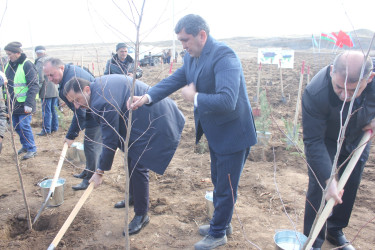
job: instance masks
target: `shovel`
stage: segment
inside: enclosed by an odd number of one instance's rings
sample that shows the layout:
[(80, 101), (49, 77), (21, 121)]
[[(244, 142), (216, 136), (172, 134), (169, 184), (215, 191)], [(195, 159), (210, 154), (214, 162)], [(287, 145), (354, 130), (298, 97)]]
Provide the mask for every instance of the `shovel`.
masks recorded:
[(85, 191), (76, 205), (65, 222), (52, 242), (49, 246), (47, 250), (54, 250), (57, 246), (63, 236), (69, 227), (86, 200), (91, 193), (94, 187), (94, 182), (91, 182), (87, 189)]
[(56, 171), (50, 187), (49, 192), (46, 198), (34, 220), (33, 223), (34, 224), (38, 219), (45, 208), (49, 200), (52, 196), (55, 190), (56, 184), (58, 180), (61, 170), (65, 157), (68, 148), (68, 144), (64, 142), (64, 146), (61, 154), (60, 157)]
[[(342, 191), (354, 168), (369, 140), (372, 134), (371, 130), (366, 131), (358, 145), (358, 147), (355, 151), (351, 158), (338, 183), (337, 189)], [(311, 249), (312, 246), (315, 240), (329, 216), (334, 206), (335, 200), (332, 198), (328, 200), (328, 201), (319, 217), (317, 219), (316, 225), (312, 229), (303, 249)]]

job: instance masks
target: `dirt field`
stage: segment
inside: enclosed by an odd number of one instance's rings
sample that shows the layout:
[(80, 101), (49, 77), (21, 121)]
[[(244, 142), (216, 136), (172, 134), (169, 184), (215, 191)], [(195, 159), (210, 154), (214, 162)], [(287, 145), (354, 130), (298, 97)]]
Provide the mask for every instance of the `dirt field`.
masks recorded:
[[(307, 187), (307, 169), (304, 161), (293, 148), (288, 148), (283, 134), (279, 129), (285, 129), (282, 118), (293, 121), (300, 76), (300, 69), (303, 59), (311, 69), (310, 79), (333, 56), (323, 54), (319, 56), (307, 53), (296, 52), (294, 69), (283, 69), (284, 90), (287, 102), (281, 103), (280, 80), (280, 73), (276, 66), (264, 65), (261, 77), (262, 88), (266, 88), (273, 115), (275, 119), (272, 124), (272, 137), (269, 146), (254, 146), (240, 180), (239, 194), (232, 222), (235, 232), (227, 238), (229, 243), (219, 249), (255, 249), (252, 243), (263, 249), (274, 249), (273, 235), (280, 229), (295, 229), (302, 232), (305, 195)], [(150, 223), (138, 234), (130, 237), (132, 249), (193, 249), (193, 244), (201, 239), (198, 233), (198, 226), (207, 223), (205, 192), (214, 189), (210, 181), (210, 157), (203, 144), (195, 145), (193, 110), (192, 105), (185, 104), (178, 92), (171, 96), (185, 115), (186, 123), (179, 147), (171, 163), (163, 176), (151, 172), (150, 183)], [(46, 209), (32, 231), (27, 230), (24, 205), (9, 134), (6, 134), (3, 151), (0, 157), (0, 249), (47, 249), (84, 191), (73, 191), (71, 187), (81, 181), (71, 175), (82, 170), (82, 165), (65, 162), (60, 176), (66, 179), (64, 194), (64, 202), (60, 207)], [(104, 183), (100, 188), (94, 190), (60, 242), (58, 249), (123, 249), (124, 209), (114, 209), (113, 205), (124, 197), (124, 172), (122, 164), (122, 154), (118, 152), (111, 171), (105, 174)], [(21, 162), (23, 180), (33, 219), (42, 204), (41, 188), (37, 185), (44, 177), (52, 178), (56, 168), (63, 145), (63, 139), (69, 124), (70, 111), (64, 109), (65, 127), (49, 137), (35, 137), (39, 155), (33, 159)], [(349, 226), (344, 232), (357, 249), (374, 249), (375, 239), (374, 210), (375, 154), (371, 154), (365, 170)], [(242, 61), (251, 102), (255, 94), (258, 77), (258, 66), (256, 60), (256, 50), (241, 50), (239, 45), (238, 50)], [(155, 67), (144, 68), (144, 75), (141, 80), (152, 85), (168, 75), (169, 65), (159, 65)], [(40, 116), (35, 115), (33, 119), (34, 134), (40, 132)], [(326, 243), (323, 249), (329, 249), (334, 247)], [(19, 148), (18, 136), (16, 136), (17, 147)], [(130, 216), (130, 220), (133, 216), (132, 206)], [(172, 68), (180, 67), (179, 62)], [(307, 76), (303, 78), (305, 87)]]

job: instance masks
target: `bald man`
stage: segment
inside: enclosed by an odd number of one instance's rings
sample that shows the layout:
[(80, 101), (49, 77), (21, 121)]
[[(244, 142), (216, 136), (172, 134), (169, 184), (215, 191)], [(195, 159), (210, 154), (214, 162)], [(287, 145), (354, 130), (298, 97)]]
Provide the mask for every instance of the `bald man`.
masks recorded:
[[(306, 158), (309, 165), (308, 171), (309, 181), (305, 207), (304, 234), (308, 236), (320, 205), (322, 198), (322, 191), (330, 177), (334, 158), (337, 150), (337, 141), (340, 129), (340, 112), (343, 108), (342, 120), (344, 124), (348, 112), (350, 101), (355, 98), (351, 118), (347, 128), (343, 145), (339, 154), (338, 167), (344, 162), (357, 146), (365, 131), (374, 127), (375, 107), (375, 84), (373, 80), (374, 75), (372, 71), (373, 65), (370, 58), (365, 59), (363, 53), (351, 51), (340, 53), (334, 60), (333, 65), (326, 66), (315, 75), (310, 84), (306, 88), (302, 100), (302, 112), (303, 136)], [(337, 190), (337, 179), (332, 181), (327, 191), (326, 200), (334, 198), (337, 204), (333, 209), (332, 215), (328, 219), (313, 245), (313, 249), (320, 249), (325, 239), (337, 246), (345, 246), (341, 249), (354, 249), (342, 231), (348, 224), (361, 178), (364, 166), (368, 158), (370, 147), (370, 142), (363, 152), (349, 179), (344, 188), (345, 192)], [(337, 178), (341, 176), (347, 165), (345, 163), (338, 172)], [(358, 85), (358, 93), (354, 96), (354, 91)], [(362, 65), (365, 70), (361, 76)]]

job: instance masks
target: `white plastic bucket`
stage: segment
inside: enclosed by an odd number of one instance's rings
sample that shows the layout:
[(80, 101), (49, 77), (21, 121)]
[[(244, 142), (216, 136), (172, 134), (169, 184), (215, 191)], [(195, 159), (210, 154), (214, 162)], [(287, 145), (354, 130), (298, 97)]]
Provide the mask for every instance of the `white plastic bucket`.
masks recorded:
[(303, 248), (303, 246), (307, 240), (307, 237), (303, 234), (302, 233), (291, 230), (285, 230), (277, 232), (274, 236), (274, 241), (276, 245), (276, 249), (281, 250), (299, 250)]
[(206, 191), (206, 195), (205, 195), (207, 211), (207, 216), (211, 219), (213, 215), (214, 211), (213, 198), (213, 191)]
[[(59, 206), (63, 203), (64, 199), (64, 189), (65, 179), (61, 178), (59, 178), (56, 184), (54, 192), (49, 200), (47, 204), (47, 207), (54, 207)], [(47, 179), (38, 184), (41, 188), (41, 190), (43, 197), (43, 201), (47, 198), (53, 179)]]

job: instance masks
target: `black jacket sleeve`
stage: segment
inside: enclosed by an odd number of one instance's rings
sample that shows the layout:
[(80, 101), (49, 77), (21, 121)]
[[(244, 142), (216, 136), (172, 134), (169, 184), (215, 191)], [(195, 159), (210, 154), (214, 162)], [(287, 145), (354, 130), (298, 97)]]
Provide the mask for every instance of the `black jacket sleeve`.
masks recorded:
[(28, 87), (27, 95), (26, 100), (24, 104), (26, 106), (32, 107), (34, 112), (36, 109), (36, 103), (35, 98), (39, 91), (39, 83), (38, 74), (34, 64), (31, 61), (27, 60), (24, 64), (23, 68), (25, 73), (26, 80)]

